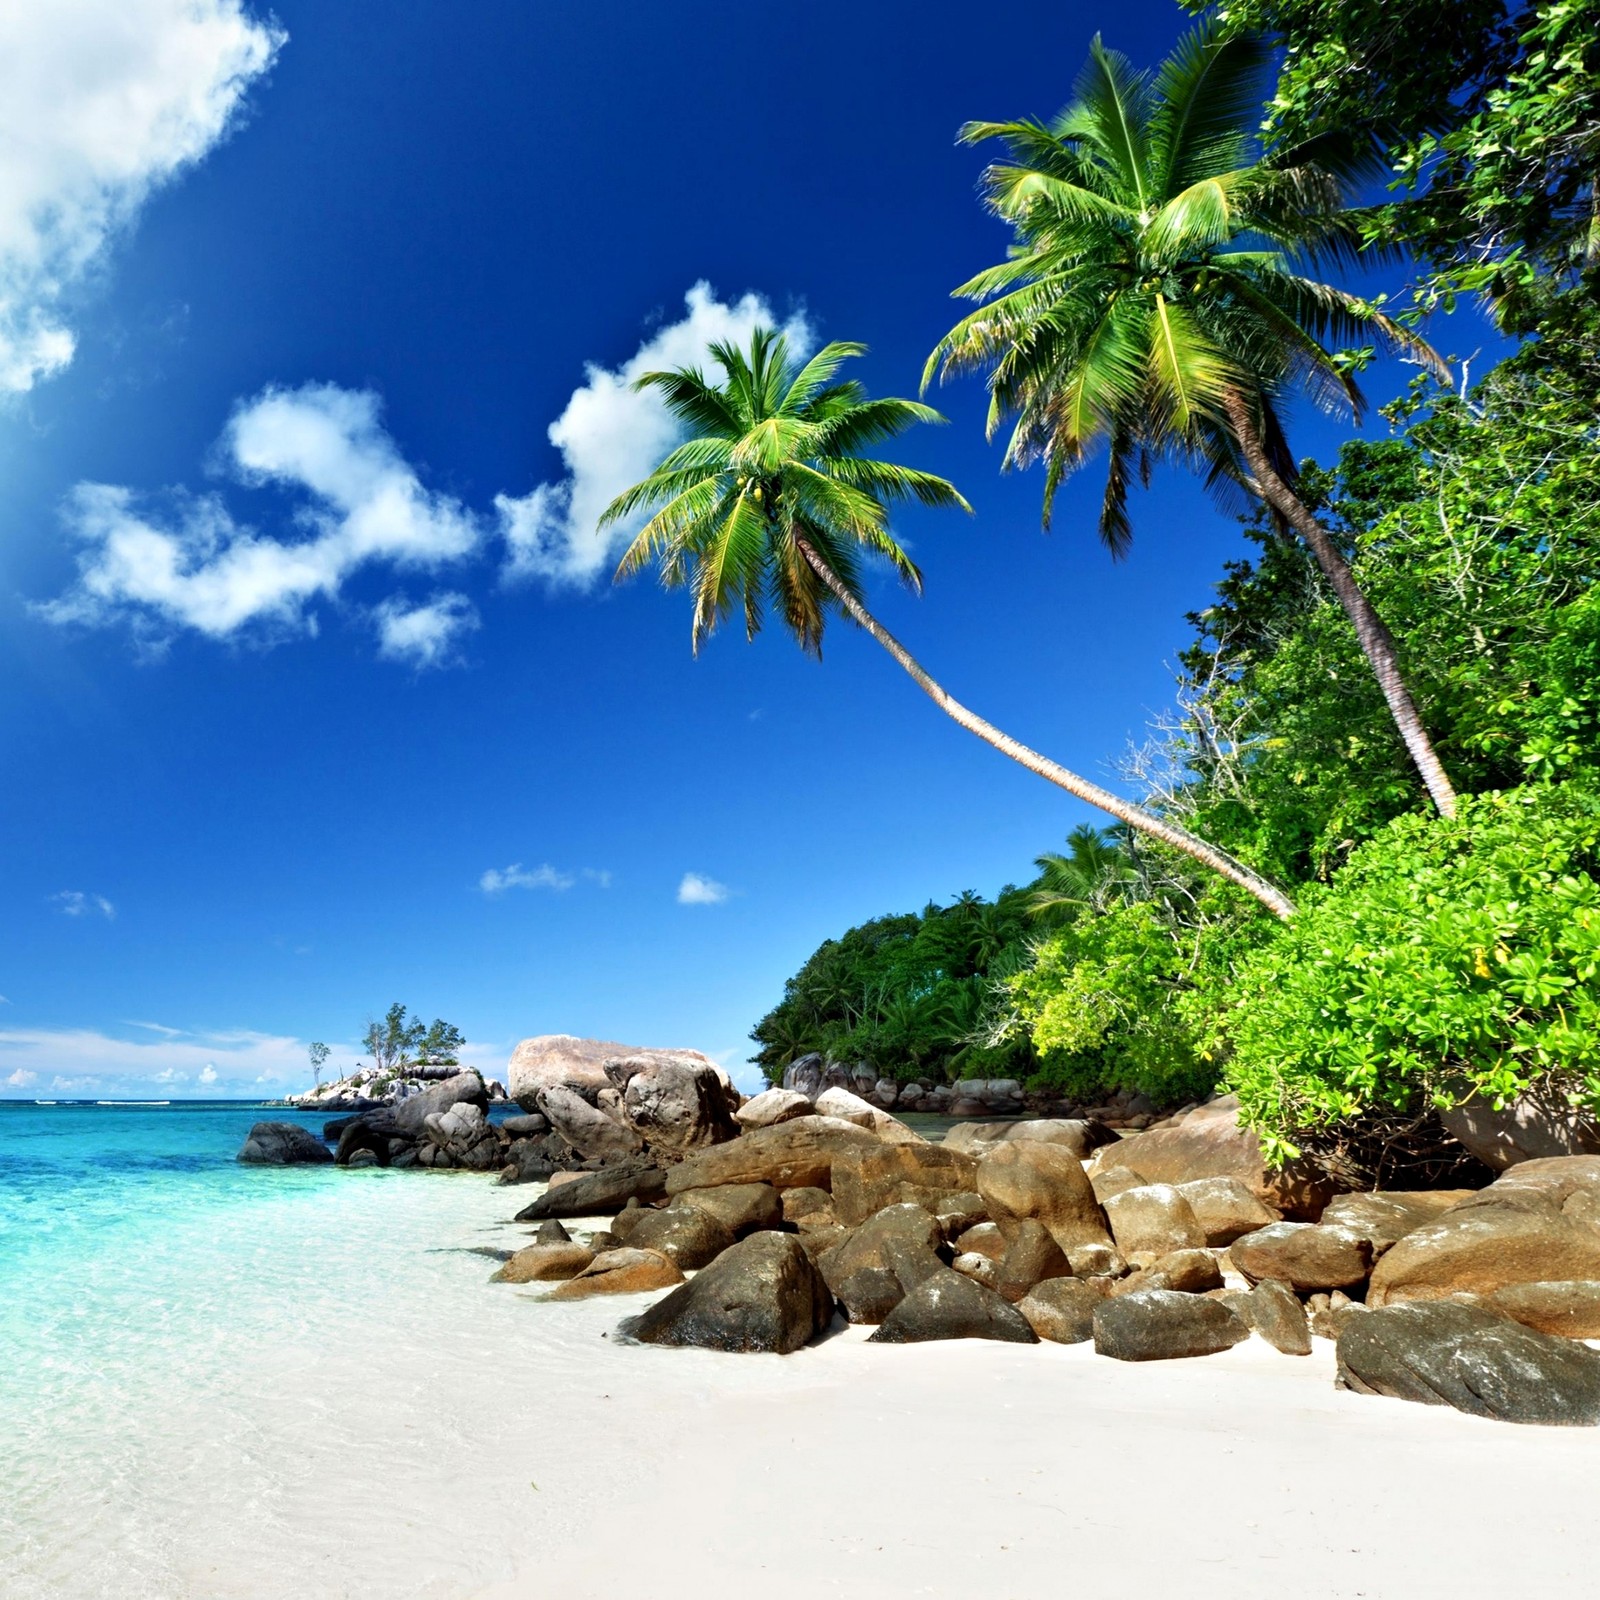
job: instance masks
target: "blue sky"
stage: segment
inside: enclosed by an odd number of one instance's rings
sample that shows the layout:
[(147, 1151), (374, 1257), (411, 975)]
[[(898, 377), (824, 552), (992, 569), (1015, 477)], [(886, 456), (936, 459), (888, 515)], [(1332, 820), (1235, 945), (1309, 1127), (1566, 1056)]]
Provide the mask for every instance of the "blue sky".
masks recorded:
[[(948, 290), (1004, 248), (973, 195), (982, 157), (952, 143), (960, 121), (1056, 110), (1096, 30), (1143, 62), (1159, 57), (1185, 22), (1172, 2), (1014, 4), (998, 29), (966, 8), (920, 0), (776, 6), (539, 0), (284, 0), (271, 12), (235, 0), (68, 0), (0, 23), (0, 111), (10, 199), (0, 203), (0, 692), (0, 1094), (264, 1093), (305, 1080), (304, 1041), (321, 1037), (348, 1061), (365, 1019), (396, 999), (458, 1023), (490, 1069), (522, 1035), (566, 1031), (707, 1049), (741, 1071), (749, 1028), (820, 939), (866, 917), (1029, 876), (1031, 858), (1091, 814), (942, 719), (869, 641), (838, 626), (819, 667), (778, 634), (720, 636), (694, 660), (685, 601), (645, 580), (617, 590), (592, 515), (665, 433), (625, 377), (768, 317), (804, 338), (869, 341), (860, 374), (876, 392), (913, 393), (924, 355), (957, 313)], [(880, 614), (956, 693), (1016, 735), (1100, 780), (1168, 694), (1168, 663), (1239, 535), (1190, 481), (1170, 471), (1135, 502), (1136, 549), (1115, 567), (1091, 534), (1100, 483), (1093, 469), (1063, 491), (1052, 536), (1039, 533), (1037, 476), (1001, 477), (972, 382), (934, 396), (952, 423), (904, 442), (900, 457), (955, 479), (977, 515), (908, 513), (899, 526), (928, 577), (922, 600), (878, 584)], [(1340, 432), (1308, 415), (1296, 443), (1327, 452)]]

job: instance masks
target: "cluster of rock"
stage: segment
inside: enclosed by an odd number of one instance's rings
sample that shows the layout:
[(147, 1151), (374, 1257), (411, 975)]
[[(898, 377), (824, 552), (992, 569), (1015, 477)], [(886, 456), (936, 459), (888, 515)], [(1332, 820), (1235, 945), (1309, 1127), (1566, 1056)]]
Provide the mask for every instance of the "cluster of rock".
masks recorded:
[[(637, 1342), (788, 1353), (818, 1337), (840, 1311), (882, 1344), (956, 1338), (1091, 1343), (1100, 1355), (1130, 1361), (1207, 1356), (1256, 1336), (1288, 1355), (1310, 1354), (1314, 1335), (1337, 1340), (1338, 1381), (1352, 1391), (1400, 1396), (1514, 1421), (1600, 1424), (1600, 1354), (1579, 1341), (1600, 1337), (1600, 1157), (1527, 1161), (1482, 1190), (1334, 1195), (1318, 1173), (1269, 1170), (1231, 1100), (1215, 1101), (1151, 1131), (1107, 1143), (1105, 1129), (1085, 1120), (972, 1126), (934, 1145), (851, 1089), (799, 1081), (756, 1097), (732, 1113), (741, 1133), (658, 1162), (647, 1148), (597, 1171), (563, 1175), (517, 1216), (540, 1230), (496, 1275), (504, 1282), (554, 1284), (553, 1300), (666, 1289), (670, 1292), (618, 1329)], [(558, 1218), (612, 1218), (584, 1243), (572, 1240)]]
[[(362, 1113), (381, 1107), (392, 1107), (460, 1074), (459, 1066), (416, 1065), (402, 1074), (368, 1065), (343, 1078), (329, 1081), (301, 1094), (287, 1096), (284, 1103), (300, 1110)], [(507, 1100), (506, 1088), (496, 1080), (488, 1080), (485, 1086), (490, 1104)]]
[(881, 1077), (864, 1063), (849, 1065), (828, 1062), (817, 1052), (802, 1056), (784, 1070), (781, 1086), (814, 1097), (828, 1088), (843, 1088), (885, 1111), (929, 1113), (960, 1118), (1015, 1117), (1025, 1112), (1099, 1122), (1108, 1127), (1144, 1128), (1156, 1120), (1153, 1102), (1131, 1091), (1120, 1091), (1102, 1105), (1085, 1106), (1051, 1095), (1028, 1092), (1018, 1079), (964, 1079), (954, 1083), (903, 1082)]

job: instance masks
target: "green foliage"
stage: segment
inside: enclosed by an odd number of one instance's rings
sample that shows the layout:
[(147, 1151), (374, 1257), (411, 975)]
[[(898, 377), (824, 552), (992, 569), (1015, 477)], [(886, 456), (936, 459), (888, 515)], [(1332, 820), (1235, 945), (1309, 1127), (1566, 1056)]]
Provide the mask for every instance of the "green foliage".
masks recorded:
[(329, 1046), (323, 1042), (317, 1041), (311, 1043), (308, 1048), (308, 1056), (315, 1083), (320, 1084), (320, 1077), (331, 1052)]
[(392, 1078), (418, 1066), (447, 1066), (457, 1064), (459, 1051), (466, 1041), (458, 1028), (437, 1018), (430, 1024), (409, 1016), (405, 1006), (397, 1002), (389, 1007), (382, 1022), (370, 1021), (363, 1037), (363, 1045), (380, 1072)]
[(1412, 1113), (1478, 1096), (1498, 1106), (1532, 1087), (1563, 1092), (1573, 1103), (1600, 1110), (1600, 800), (1569, 783), (1481, 795), (1467, 800), (1455, 821), (1402, 816), (1357, 850), (1329, 887), (1308, 894), (1296, 919), (1243, 961), (1214, 1028), (1232, 1049), (1226, 1074), (1248, 1117), (1283, 1155), (1295, 1153), (1291, 1136), (1378, 1111)]

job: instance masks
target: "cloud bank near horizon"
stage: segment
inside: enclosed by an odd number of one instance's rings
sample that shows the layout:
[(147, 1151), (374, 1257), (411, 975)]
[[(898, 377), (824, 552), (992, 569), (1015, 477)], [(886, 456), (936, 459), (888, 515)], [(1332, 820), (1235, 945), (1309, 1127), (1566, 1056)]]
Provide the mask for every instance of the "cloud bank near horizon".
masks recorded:
[(0, 148), (5, 151), (6, 183), (0, 190), (0, 395), (24, 394), (71, 363), (78, 342), (70, 324), (71, 298), (103, 260), (115, 237), (129, 226), (150, 194), (202, 159), (235, 125), (247, 91), (268, 70), (287, 36), (276, 23), (256, 20), (240, 0), (75, 0), (74, 4), (0, 6)]

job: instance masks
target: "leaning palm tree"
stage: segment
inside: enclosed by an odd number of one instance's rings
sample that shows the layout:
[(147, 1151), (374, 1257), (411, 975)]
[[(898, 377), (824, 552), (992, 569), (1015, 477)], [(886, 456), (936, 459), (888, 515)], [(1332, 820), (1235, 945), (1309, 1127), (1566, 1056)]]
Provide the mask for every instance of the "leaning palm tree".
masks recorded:
[(866, 457), (860, 450), (900, 435), (917, 422), (943, 421), (930, 407), (902, 399), (869, 399), (859, 383), (836, 380), (845, 359), (865, 353), (862, 344), (832, 342), (802, 365), (791, 361), (785, 339), (768, 329), (756, 330), (746, 351), (725, 342), (710, 347), (724, 379), (718, 384), (691, 367), (645, 374), (635, 387), (656, 389), (689, 435), (643, 480), (607, 506), (601, 527), (650, 508), (654, 511), (619, 562), (618, 580), (654, 562), (667, 587), (688, 586), (693, 598), (693, 647), (737, 610), (753, 637), (770, 603), (804, 650), (819, 655), (827, 616), (837, 608), (867, 631), (949, 717), (1020, 764), (1143, 833), (1187, 854), (1242, 887), (1283, 918), (1293, 914), (1292, 901), (1257, 873), (1180, 827), (1065, 769), (997, 729), (950, 696), (867, 610), (863, 600), (862, 556), (881, 558), (913, 589), (920, 590), (921, 574), (888, 529), (888, 505), (913, 500), (928, 506), (970, 508), (952, 484), (937, 476)]
[(1299, 269), (1351, 256), (1358, 241), (1344, 191), (1357, 166), (1336, 154), (1334, 142), (1267, 162), (1254, 139), (1267, 48), (1249, 37), (1221, 40), (1206, 27), (1188, 36), (1152, 77), (1095, 41), (1072, 103), (1052, 121), (972, 122), (961, 129), (962, 142), (1003, 141), (1011, 158), (987, 168), (986, 203), (1014, 231), (1009, 260), (974, 277), (954, 293), (983, 303), (936, 346), (923, 378), (981, 369), (989, 374), (991, 435), (1013, 418), (1005, 465), (1045, 464), (1044, 525), (1061, 481), (1099, 440), (1110, 448), (1099, 534), (1116, 556), (1132, 537), (1126, 502), (1132, 477), (1147, 481), (1154, 460), (1173, 456), (1206, 469), (1213, 485), (1242, 485), (1305, 541), (1354, 626), (1398, 730), (1439, 812), (1452, 816), (1456, 798), (1404, 680), (1392, 635), (1358, 584), (1337, 542), (1301, 499), (1283, 422), (1284, 403), (1297, 391), (1358, 417), (1365, 404), (1348, 359), (1329, 345), (1371, 340), (1445, 371), (1432, 349), (1374, 306)]

